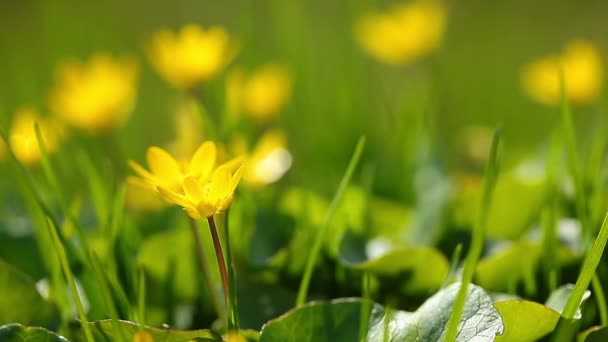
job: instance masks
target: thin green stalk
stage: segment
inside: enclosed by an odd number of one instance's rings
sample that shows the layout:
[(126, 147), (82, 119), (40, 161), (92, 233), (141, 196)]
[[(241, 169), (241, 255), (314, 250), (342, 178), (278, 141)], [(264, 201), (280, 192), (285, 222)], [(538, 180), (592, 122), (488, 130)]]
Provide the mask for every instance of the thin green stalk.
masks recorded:
[[(42, 167), (45, 175), (53, 193), (54, 193), (64, 214), (75, 229), (83, 251), (89, 250), (85, 236), (79, 221), (75, 216), (70, 208), (67, 200), (64, 196), (59, 185), (58, 179), (52, 167), (40, 129), (37, 123), (34, 125), (38, 146), (40, 151)], [(86, 253), (83, 253), (83, 262), (88, 263), (87, 257)]]
[(321, 225), (315, 239), (308, 258), (304, 274), (298, 292), (296, 305), (300, 306), (304, 304), (306, 300), (308, 289), (316, 261), (319, 255), (326, 232), (347, 187), (351, 179), (355, 169), (360, 159), (365, 143), (365, 137), (362, 136), (358, 141), (354, 152), (349, 163), (345, 173), (333, 198), (329, 208)]
[[(556, 328), (553, 333), (553, 341), (558, 342), (566, 342), (572, 340), (578, 326), (578, 320), (574, 320), (574, 316), (580, 305), (585, 292), (595, 275), (595, 271), (600, 261), (608, 239), (608, 212), (607, 212), (598, 235), (593, 244), (586, 257), (577, 281), (563, 310), (559, 321)], [(603, 291), (595, 291), (596, 295), (603, 296)], [(599, 310), (605, 310), (605, 305)], [(601, 289), (601, 284), (598, 285)]]
[(441, 287), (444, 288), (452, 282), (452, 279), (456, 278), (456, 274), (460, 263), (461, 255), (463, 246), (462, 243), (458, 243), (452, 255), (450, 266), (448, 273), (445, 278)]
[(369, 320), (371, 313), (372, 306), (373, 304), (371, 300), (370, 277), (369, 272), (364, 271), (362, 275), (362, 301), (360, 317), (360, 321), (359, 342), (366, 342), (369, 328)]
[(229, 285), (228, 274), (225, 262), (220, 240), (216, 226), (215, 221), (213, 216), (209, 216), (207, 219), (212, 237), (215, 252), (221, 279), (225, 302), (227, 306), (229, 302), (228, 293), (229, 295)]
[(228, 331), (234, 331), (238, 334), (239, 327), (238, 312), (238, 305), (236, 283), (236, 274), (232, 258), (230, 239), (229, 230), (229, 215), (227, 210), (225, 216), (225, 230), (226, 252), (226, 256), (228, 267), (229, 282), (229, 286), (228, 319)]
[(498, 173), (498, 150), (501, 134), (501, 130), (499, 127), (494, 134), (489, 158), (485, 173), (483, 190), (479, 215), (478, 220), (473, 228), (473, 233), (471, 246), (464, 265), (462, 280), (460, 287), (454, 302), (453, 307), (447, 326), (444, 341), (449, 342), (455, 341), (457, 334), (457, 328), (463, 312), (469, 285), (471, 283), (476, 265), (482, 253), (488, 214), (491, 204), (492, 194)]
[(562, 313), (562, 317), (566, 319), (572, 319), (574, 316), (580, 304), (584, 294), (592, 280), (608, 240), (608, 213), (607, 213), (598, 235), (593, 244), (582, 266), (582, 268), (576, 283)]
[(541, 213), (541, 223), (543, 235), (542, 240), (543, 259), (544, 265), (544, 271), (549, 291), (552, 292), (557, 288), (558, 280), (558, 269), (557, 246), (558, 242), (557, 237), (556, 226), (555, 203), (549, 198), (548, 203)]
[(140, 326), (140, 328), (146, 326), (146, 288), (145, 271), (143, 267), (139, 269), (138, 284), (138, 323)]
[(580, 161), (578, 157), (578, 150), (576, 142), (576, 136), (570, 108), (565, 92), (565, 83), (563, 71), (560, 71), (560, 87), (561, 107), (563, 130), (564, 137), (566, 142), (568, 166), (574, 182), (576, 195), (575, 200), (576, 211), (578, 218), (581, 223), (583, 247), (587, 247), (591, 240), (592, 234), (587, 209), (587, 197), (585, 193), (584, 181), (582, 172), (580, 168)]
[(557, 287), (560, 278), (559, 259), (557, 256), (559, 243), (557, 233), (557, 195), (559, 191), (557, 184), (557, 175), (562, 153), (562, 145), (557, 132), (552, 135), (547, 163), (546, 199), (541, 214), (542, 240), (543, 261), (544, 265), (544, 272), (549, 291), (550, 292), (554, 291)]
[(100, 291), (108, 314), (112, 322), (113, 329), (115, 334), (114, 336), (119, 336), (121, 340), (125, 341), (129, 340), (125, 333), (120, 324), (118, 311), (115, 304), (109, 288), (107, 280), (104, 275), (104, 272), (102, 268), (101, 263), (98, 257), (95, 252), (91, 251), (90, 258), (93, 271), (96, 280), (99, 286)]
[(57, 233), (56, 228), (50, 220), (47, 220), (49, 231), (51, 235), (55, 250), (56, 250), (67, 282), (68, 282), (72, 295), (74, 299), (80, 320), (80, 323), (84, 333), (85, 337), (88, 342), (94, 342), (93, 336), (89, 326), (85, 311), (79, 294), (76, 285), (75, 281), (68, 262), (67, 256)]
[(594, 274), (594, 277), (592, 279), (592, 286), (594, 294), (595, 295), (599, 313), (601, 326), (605, 327), (608, 326), (608, 311), (605, 294), (603, 290), (601, 282), (597, 274)]
[(200, 235), (196, 221), (192, 218), (188, 216), (193, 236), (194, 236), (195, 248), (198, 259), (199, 266), (201, 271), (213, 305), (217, 315), (219, 319), (224, 319), (224, 315), (221, 303), (218, 300), (213, 282), (213, 278), (209, 269), (209, 265), (204, 253), (201, 240)]

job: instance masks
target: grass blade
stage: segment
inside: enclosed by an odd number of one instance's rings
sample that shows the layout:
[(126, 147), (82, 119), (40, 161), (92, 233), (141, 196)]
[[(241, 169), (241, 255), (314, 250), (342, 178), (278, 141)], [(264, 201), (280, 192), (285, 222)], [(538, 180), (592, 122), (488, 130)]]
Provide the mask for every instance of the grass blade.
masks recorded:
[(320, 252), (325, 233), (328, 228), (331, 221), (347, 187), (351, 179), (355, 169), (360, 159), (365, 143), (365, 137), (362, 136), (358, 141), (355, 150), (344, 175), (335, 194), (314, 242), (308, 259), (303, 277), (301, 281), (297, 297), (296, 305), (300, 306), (304, 304), (306, 300), (308, 289), (316, 261)]
[(146, 326), (146, 285), (145, 272), (142, 266), (139, 271), (138, 284), (138, 322), (141, 327)]
[(85, 337), (88, 342), (94, 342), (93, 336), (89, 326), (85, 311), (79, 294), (76, 285), (73, 275), (71, 271), (67, 257), (56, 229), (51, 220), (47, 220), (49, 230), (54, 246), (59, 258), (65, 277), (70, 289), (75, 302), (81, 326), (83, 330)]
[(471, 246), (469, 251), (465, 260), (461, 285), (456, 297), (448, 323), (446, 328), (445, 341), (450, 342), (455, 341), (457, 334), (457, 328), (463, 312), (469, 283), (471, 283), (476, 265), (481, 255), (485, 238), (485, 230), (494, 187), (498, 173), (498, 150), (501, 134), (501, 129), (497, 128), (494, 134), (488, 163), (485, 173), (483, 191), (478, 221), (474, 227)]

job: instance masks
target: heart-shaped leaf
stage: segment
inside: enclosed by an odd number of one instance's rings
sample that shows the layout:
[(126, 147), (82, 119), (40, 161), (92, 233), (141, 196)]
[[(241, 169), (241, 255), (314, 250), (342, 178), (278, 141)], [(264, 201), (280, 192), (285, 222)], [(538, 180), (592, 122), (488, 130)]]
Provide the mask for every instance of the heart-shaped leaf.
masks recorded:
[[(260, 338), (260, 342), (317, 341), (360, 341), (360, 331), (365, 332), (361, 323), (363, 317), (367, 317), (365, 339), (367, 341), (437, 341), (442, 339), (455, 297), (460, 285), (454, 284), (432, 295), (415, 313), (388, 309), (378, 304), (360, 299), (340, 299), (328, 302), (315, 302), (293, 310), (282, 316), (266, 324), (263, 328)], [(504, 327), (499, 313), (493, 305), (489, 296), (480, 288), (470, 284), (464, 310), (458, 329), (457, 341), (493, 341), (497, 334), (502, 334)]]

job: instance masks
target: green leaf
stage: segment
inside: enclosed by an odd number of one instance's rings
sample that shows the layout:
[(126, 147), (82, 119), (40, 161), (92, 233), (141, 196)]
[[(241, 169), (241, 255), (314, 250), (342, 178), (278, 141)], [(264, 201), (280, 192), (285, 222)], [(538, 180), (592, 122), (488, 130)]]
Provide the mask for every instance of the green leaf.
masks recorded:
[[(132, 322), (122, 320), (117, 322), (126, 337), (131, 341), (135, 341), (134, 336), (142, 331), (148, 333), (153, 339), (153, 341), (177, 342), (200, 341), (222, 341), (221, 335), (209, 330), (198, 330), (186, 331), (163, 329), (148, 327), (142, 327)], [(114, 335), (115, 329), (111, 320), (102, 320), (88, 323), (90, 324), (95, 341), (106, 341), (110, 342), (120, 340)], [(83, 337), (81, 329), (78, 325), (72, 325), (68, 336), (71, 340), (80, 341)]]
[[(342, 242), (340, 250), (340, 261), (348, 267), (354, 269), (371, 272), (372, 274), (386, 276), (405, 276), (406, 280), (402, 284), (403, 290), (407, 292), (421, 292), (440, 287), (449, 270), (449, 262), (445, 256), (435, 248), (429, 247), (402, 247), (392, 249), (391, 245), (380, 256), (368, 259), (369, 253), (376, 254), (371, 249), (380, 247), (374, 247), (373, 243), (383, 244), (382, 240), (365, 241), (364, 238), (347, 232)], [(385, 241), (388, 245), (391, 241)]]
[(560, 313), (544, 305), (534, 302), (523, 300), (507, 300), (494, 303), (494, 305), (502, 317), (505, 327), (504, 334), (496, 338), (496, 342), (503, 341), (515, 341), (524, 342), (537, 340), (553, 331), (560, 317)]
[(56, 309), (56, 307), (41, 297), (36, 288), (36, 284), (31, 278), (0, 259), (0, 294), (0, 324), (6, 323), (17, 322), (28, 325), (34, 325), (47, 327), (51, 327), (54, 323), (59, 314)]
[[(537, 215), (544, 199), (546, 178), (543, 169), (533, 161), (523, 163), (512, 169), (503, 173), (497, 180), (493, 194), (493, 202), (488, 214), (487, 223), (488, 228), (486, 232), (488, 237), (499, 239), (516, 239), (526, 232)], [(473, 189), (462, 194), (457, 198), (455, 214), (462, 224), (472, 226), (477, 216), (478, 205), (481, 194), (481, 181)]]
[[(481, 286), (488, 291), (495, 292), (508, 292), (521, 282), (523, 282), (527, 293), (532, 295), (536, 290), (534, 275), (540, 261), (542, 249), (542, 245), (536, 242), (518, 241), (510, 244), (506, 247), (489, 256), (482, 259), (478, 264), (476, 268), (475, 277), (477, 284)], [(563, 246), (558, 251), (558, 259), (561, 264), (569, 262), (575, 258), (573, 253)]]
[(7, 342), (25, 342), (23, 341), (32, 342), (66, 342), (69, 341), (65, 338), (52, 332), (40, 327), (28, 327), (15, 323), (0, 326), (0, 341)]
[[(260, 342), (296, 341), (300, 342), (313, 341), (319, 342), (340, 341), (358, 341), (361, 313), (364, 308), (371, 310), (369, 315), (367, 341), (437, 341), (442, 339), (454, 299), (459, 289), (459, 284), (453, 284), (437, 293), (426, 301), (415, 313), (387, 309), (378, 304), (366, 305), (362, 299), (340, 299), (327, 302), (314, 302), (293, 310), (278, 318), (269, 322), (263, 327), (260, 338)], [(493, 341), (496, 335), (503, 332), (504, 326), (498, 312), (493, 306), (490, 298), (481, 288), (470, 284), (462, 318), (459, 325), (457, 341)], [(389, 336), (385, 336), (385, 328), (388, 324), (389, 328)]]

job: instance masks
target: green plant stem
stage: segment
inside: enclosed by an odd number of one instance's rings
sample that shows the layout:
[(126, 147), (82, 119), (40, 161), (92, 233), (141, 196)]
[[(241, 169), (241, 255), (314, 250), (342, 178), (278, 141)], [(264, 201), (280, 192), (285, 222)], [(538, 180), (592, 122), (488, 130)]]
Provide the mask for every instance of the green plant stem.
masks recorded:
[(77, 311), (80, 319), (80, 323), (84, 333), (85, 337), (88, 342), (94, 342), (94, 338), (90, 329), (82, 301), (78, 292), (75, 281), (68, 262), (67, 256), (57, 233), (56, 228), (50, 220), (47, 220), (49, 230), (53, 243), (58, 255), (64, 274), (69, 286), (76, 305)]
[(196, 221), (192, 217), (188, 216), (195, 244), (195, 248), (198, 259), (199, 266), (201, 271), (213, 305), (217, 315), (221, 319), (224, 317), (222, 307), (217, 298), (215, 291), (215, 287), (213, 284), (213, 279), (209, 267), (207, 260), (204, 253), (201, 240), (200, 235)]
[(354, 152), (349, 163), (345, 173), (333, 198), (329, 208), (326, 214), (323, 222), (317, 234), (310, 252), (303, 277), (301, 281), (297, 297), (296, 305), (300, 306), (305, 303), (310, 282), (315, 264), (321, 249), (325, 234), (347, 187), (350, 181), (361, 156), (365, 142), (365, 137), (362, 136), (358, 141)]
[(142, 266), (139, 271), (138, 284), (138, 322), (141, 328), (146, 325), (146, 287), (145, 272)]
[(361, 285), (362, 287), (362, 296), (363, 298), (361, 308), (360, 319), (359, 342), (366, 342), (369, 328), (369, 320), (373, 303), (372, 304), (371, 297), (370, 280), (370, 276), (368, 271), (364, 271), (362, 275)]
[(608, 213), (607, 213), (598, 235), (593, 244), (582, 266), (580, 274), (569, 298), (562, 312), (562, 317), (566, 319), (572, 319), (574, 316), (580, 304), (584, 294), (593, 278), (597, 267), (600, 261), (608, 239)]
[(464, 308), (469, 284), (472, 280), (476, 265), (482, 253), (488, 214), (491, 204), (492, 194), (498, 173), (498, 149), (501, 133), (500, 128), (495, 131), (491, 148), (489, 161), (485, 173), (483, 191), (478, 221), (474, 227), (471, 246), (464, 264), (462, 282), (454, 302), (452, 311), (447, 325), (444, 342), (451, 342), (456, 340), (457, 330)]
[(236, 285), (236, 274), (232, 258), (231, 247), (229, 232), (229, 218), (228, 211), (226, 211), (225, 216), (225, 230), (226, 252), (226, 257), (228, 266), (229, 284), (229, 291), (228, 314), (228, 328), (229, 332), (235, 332), (238, 334), (239, 327), (238, 312), (238, 305)]
[(228, 305), (229, 301), (228, 294), (229, 296), (229, 283), (228, 274), (226, 266), (219, 236), (217, 230), (214, 218), (212, 215), (207, 218), (210, 229), (215, 252), (217, 260), (224, 294), (225, 304)]
[(128, 338), (125, 333), (119, 322), (119, 315), (115, 304), (110, 291), (107, 279), (105, 278), (101, 263), (94, 251), (90, 251), (90, 256), (91, 264), (95, 278), (99, 286), (100, 291), (108, 314), (111, 320), (115, 336), (119, 336), (121, 340), (125, 341), (129, 339)]
[(603, 290), (601, 282), (597, 274), (594, 274), (594, 276), (592, 279), (592, 286), (594, 294), (595, 295), (599, 313), (601, 326), (608, 326), (608, 309), (606, 303), (606, 299), (605, 294)]

